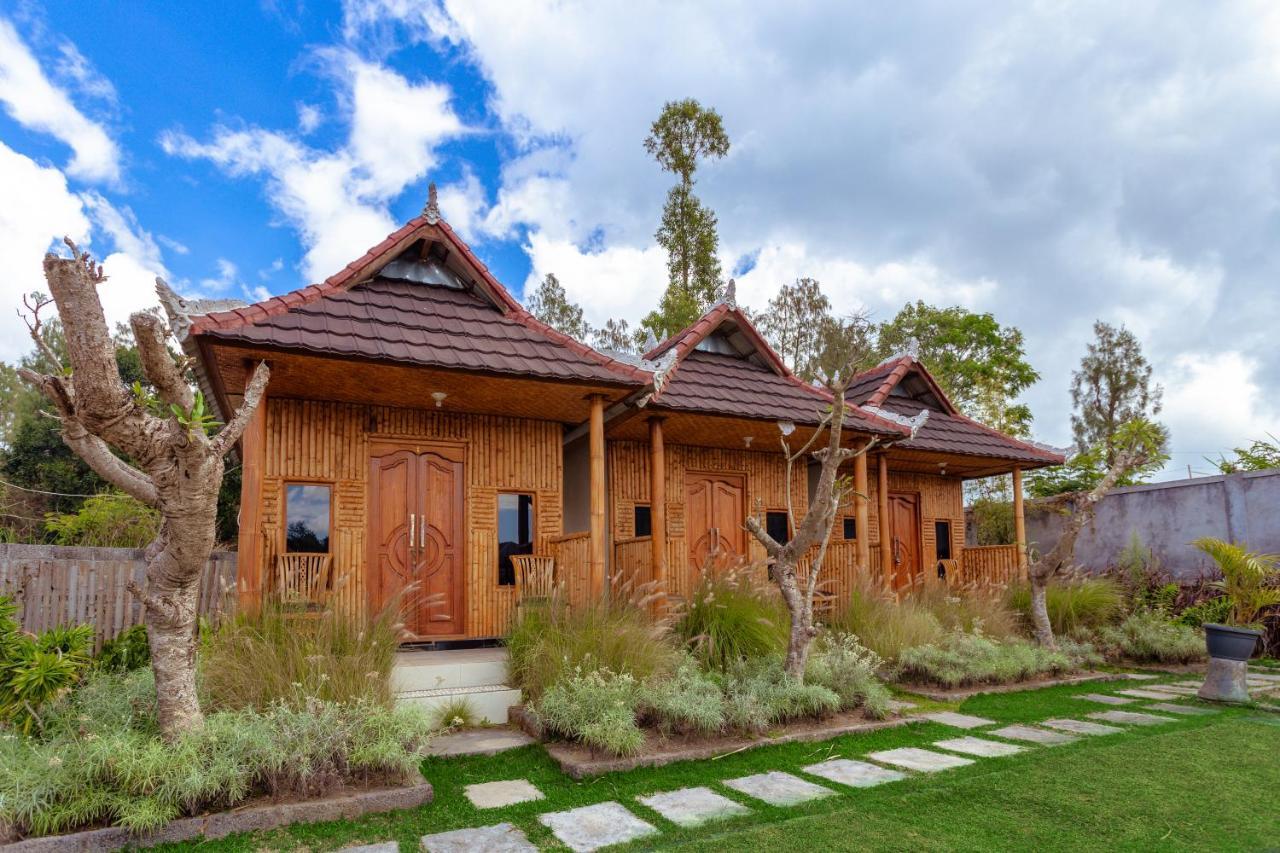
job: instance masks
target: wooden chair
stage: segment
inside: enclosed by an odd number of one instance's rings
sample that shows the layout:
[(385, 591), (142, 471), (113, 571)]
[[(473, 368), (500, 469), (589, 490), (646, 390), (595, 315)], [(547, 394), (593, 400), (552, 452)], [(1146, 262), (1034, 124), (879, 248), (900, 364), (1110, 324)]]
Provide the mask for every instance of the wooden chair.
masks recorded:
[(529, 554), (531, 555), (513, 555), (511, 559), (515, 570), (517, 608), (521, 609), (527, 604), (545, 604), (551, 601), (555, 587), (555, 558), (548, 555)]
[(286, 554), (277, 556), (275, 563), (275, 591), (282, 604), (288, 607), (306, 610), (320, 610), (326, 605), (331, 585), (332, 557), (327, 554)]

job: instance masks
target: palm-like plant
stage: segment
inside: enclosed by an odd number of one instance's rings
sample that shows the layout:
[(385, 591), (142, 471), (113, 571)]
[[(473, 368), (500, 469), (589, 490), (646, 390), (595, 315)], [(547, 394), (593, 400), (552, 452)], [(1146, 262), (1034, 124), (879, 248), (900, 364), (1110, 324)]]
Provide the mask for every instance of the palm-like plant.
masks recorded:
[(1232, 603), (1231, 624), (1240, 627), (1259, 627), (1262, 611), (1271, 606), (1280, 605), (1280, 586), (1271, 585), (1271, 581), (1280, 577), (1280, 555), (1269, 555), (1250, 551), (1242, 546), (1209, 536), (1192, 541), (1193, 546), (1210, 556), (1217, 564), (1223, 576), (1222, 580), (1213, 582), (1213, 586), (1224, 591)]

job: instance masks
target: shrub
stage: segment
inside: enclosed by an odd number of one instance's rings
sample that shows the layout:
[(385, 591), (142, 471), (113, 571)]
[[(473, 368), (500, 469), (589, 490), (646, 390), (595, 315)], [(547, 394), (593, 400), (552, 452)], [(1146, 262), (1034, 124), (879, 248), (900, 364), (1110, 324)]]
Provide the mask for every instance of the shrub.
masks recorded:
[(705, 666), (723, 671), (737, 660), (776, 654), (785, 648), (788, 617), (779, 598), (768, 589), (754, 582), (748, 569), (731, 569), (721, 572), (704, 570), (686, 608), (675, 623), (675, 632)]
[(848, 602), (831, 621), (832, 629), (856, 635), (863, 645), (875, 652), (886, 661), (895, 661), (904, 649), (934, 643), (945, 634), (941, 624), (926, 605), (916, 597), (908, 595), (900, 602), (868, 578), (853, 586)]
[(1178, 624), (1191, 628), (1198, 628), (1207, 623), (1214, 624), (1223, 624), (1230, 618), (1231, 608), (1231, 599), (1227, 596), (1221, 595), (1216, 597), (1206, 598), (1185, 608), (1175, 620)]
[(396, 603), (370, 619), (333, 607), (316, 614), (302, 615), (271, 601), (255, 611), (236, 615), (205, 634), (199, 659), (200, 682), (205, 699), (211, 709), (269, 708), (273, 703), (303, 696), (334, 702), (368, 701), (388, 705), (392, 698), (390, 676), (401, 632)]
[(724, 685), (726, 721), (731, 728), (759, 734), (775, 723), (807, 717), (819, 717), (839, 711), (842, 701), (835, 692), (819, 684), (800, 683), (786, 675), (780, 658), (744, 660), (735, 665), (726, 676)]
[(533, 707), (537, 719), (549, 732), (582, 742), (593, 748), (618, 756), (634, 755), (643, 746), (644, 736), (636, 723), (637, 681), (629, 673), (616, 673), (606, 668), (584, 672), (579, 666), (572, 673), (549, 686)]
[[(346, 705), (310, 698), (295, 706), (278, 703), (264, 711), (247, 709), (209, 714), (202, 729), (184, 734), (171, 744), (159, 740), (154, 716), (129, 712), (145, 690), (155, 693), (149, 669), (128, 673), (98, 673), (53, 716), (63, 722), (44, 737), (0, 737), (0, 766), (0, 823), (26, 834), (55, 833), (102, 821), (140, 832), (154, 830), (184, 814), (234, 806), (255, 795), (317, 796), (346, 783), (399, 781), (415, 771), (431, 733), (423, 715), (416, 709), (360, 701)], [(106, 704), (108, 711), (85, 704), (88, 696)]]
[(45, 526), (56, 544), (70, 546), (144, 548), (154, 540), (159, 529), (160, 515), (158, 511), (127, 495), (116, 493), (104, 493), (86, 499), (77, 511), (72, 513), (51, 513), (46, 516)]
[(1209, 537), (1203, 537), (1192, 542), (1194, 546), (1212, 558), (1223, 576), (1223, 580), (1213, 582), (1213, 586), (1224, 592), (1231, 602), (1229, 624), (1241, 627), (1262, 628), (1264, 613), (1270, 608), (1280, 604), (1280, 566), (1280, 556), (1250, 551), (1244, 546)]
[(16, 619), (16, 605), (6, 597), (0, 595), (0, 721), (26, 734), (36, 726), (42, 707), (68, 690), (79, 681), (91, 662), (90, 650), (93, 639), (93, 627), (88, 625), (52, 628), (37, 636), (24, 632)]
[(1009, 637), (1018, 635), (1021, 627), (1020, 617), (1007, 604), (1005, 590), (1001, 587), (982, 587), (974, 586), (948, 587), (941, 584), (929, 583), (911, 590), (908, 594), (918, 606), (930, 612), (945, 631), (979, 632), (992, 637)]
[(899, 660), (900, 674), (907, 681), (935, 684), (948, 688), (987, 683), (1011, 683), (1043, 675), (1051, 675), (1080, 669), (1083, 665), (1100, 663), (1101, 659), (1090, 646), (1077, 644), (1069, 640), (1060, 640), (1060, 650), (1049, 650), (1020, 639), (996, 640), (977, 634), (950, 632), (939, 643), (905, 650)]
[(810, 656), (805, 675), (806, 683), (818, 685), (829, 689), (839, 697), (841, 709), (862, 707), (869, 716), (880, 718), (886, 717), (891, 694), (875, 676), (883, 661), (876, 653), (865, 648), (854, 635), (840, 632), (828, 632), (819, 637)]
[(711, 734), (721, 730), (725, 723), (725, 701), (721, 685), (701, 670), (692, 658), (686, 657), (670, 677), (659, 679), (655, 683), (643, 685), (639, 693), (638, 709), (643, 720), (655, 725), (665, 733), (678, 732), (684, 734)]
[(465, 696), (451, 698), (431, 711), (429, 715), (434, 727), (441, 730), (445, 729), (476, 726), (479, 721), (479, 717), (471, 701)]
[(110, 640), (105, 642), (102, 649), (95, 658), (97, 668), (118, 671), (127, 671), (146, 666), (150, 663), (150, 652), (147, 632), (144, 625), (135, 625)]
[(510, 675), (529, 699), (536, 701), (553, 685), (577, 670), (607, 669), (613, 672), (629, 674), (639, 683), (673, 671), (679, 659), (677, 644), (666, 626), (655, 622), (643, 608), (626, 602), (601, 602), (572, 607), (554, 601), (544, 607), (528, 609), (514, 624), (507, 641)]
[(1108, 659), (1115, 661), (1123, 660), (1159, 663), (1185, 663), (1201, 660), (1207, 656), (1203, 637), (1196, 629), (1168, 621), (1162, 614), (1152, 611), (1144, 611), (1129, 615), (1119, 626), (1102, 626), (1092, 633), (1093, 642)]
[[(1098, 577), (1078, 577), (1051, 584), (1046, 591), (1046, 604), (1051, 624), (1056, 635), (1065, 636), (1113, 622), (1123, 613), (1123, 597), (1117, 584), (1108, 578)], [(1009, 607), (1020, 615), (1027, 625), (1031, 625), (1031, 593), (1028, 585), (1018, 585), (1010, 588), (1008, 596)]]

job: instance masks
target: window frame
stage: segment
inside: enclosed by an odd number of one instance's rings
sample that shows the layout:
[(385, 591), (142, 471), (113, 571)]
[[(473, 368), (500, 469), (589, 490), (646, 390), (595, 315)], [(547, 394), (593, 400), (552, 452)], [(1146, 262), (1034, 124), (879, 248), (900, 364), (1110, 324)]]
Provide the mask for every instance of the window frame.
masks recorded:
[(512, 581), (509, 585), (501, 583), (502, 556), (501, 549), (501, 504), (503, 496), (529, 497), (530, 519), (530, 554), (537, 553), (538, 541), (537, 521), (538, 517), (538, 498), (535, 490), (497, 490), (495, 498), (495, 554), (497, 559), (493, 586), (500, 590), (514, 590), (517, 585), (516, 569), (512, 563)]
[[(652, 537), (652, 507), (650, 503), (637, 502), (632, 505), (632, 534), (633, 538)], [(639, 529), (639, 514), (641, 510), (645, 511), (647, 515), (648, 532), (641, 533)]]
[[(954, 525), (952, 520), (948, 518), (934, 518), (935, 559), (940, 561), (955, 559), (954, 555), (955, 550), (952, 539), (954, 529)], [(938, 544), (945, 540), (946, 546), (947, 556), (942, 556)], [(939, 529), (942, 524), (946, 526), (947, 534), (945, 538), (939, 536)]]
[(778, 543), (783, 545), (787, 544), (794, 538), (795, 532), (792, 528), (791, 519), (789, 514), (786, 509), (765, 509), (765, 531), (772, 537), (773, 534), (769, 531), (769, 515), (781, 515), (786, 525), (787, 533), (787, 537), (786, 541)]
[[(858, 537), (857, 522), (856, 516), (846, 515), (841, 516), (841, 541), (857, 541)], [(853, 523), (854, 533), (852, 537), (845, 535), (849, 523)]]
[[(333, 556), (335, 508), (336, 482), (328, 479), (290, 477), (281, 480), (282, 492), (282, 506), (279, 547), (278, 554), (283, 555), (322, 554)], [(326, 487), (329, 493), (327, 527), (326, 550), (316, 552), (290, 551), (288, 547), (289, 507), (289, 490), (291, 486), (308, 487)]]

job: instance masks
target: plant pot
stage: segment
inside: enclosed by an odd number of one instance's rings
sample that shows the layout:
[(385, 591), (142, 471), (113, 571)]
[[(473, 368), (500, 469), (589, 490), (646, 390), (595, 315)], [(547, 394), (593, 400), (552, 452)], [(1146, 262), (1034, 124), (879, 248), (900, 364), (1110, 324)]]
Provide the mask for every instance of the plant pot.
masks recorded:
[(1207, 650), (1210, 657), (1235, 661), (1249, 661), (1263, 632), (1259, 630), (1207, 623), (1203, 625), (1205, 632)]

